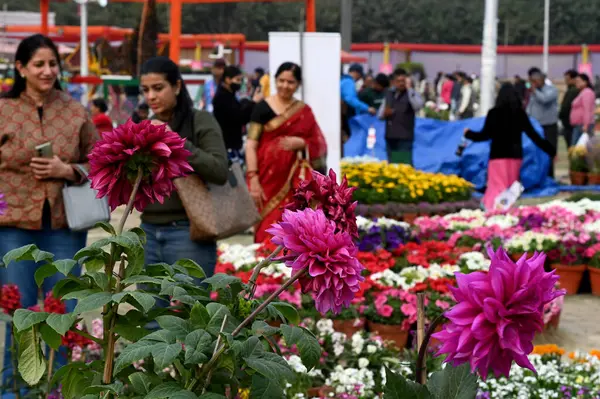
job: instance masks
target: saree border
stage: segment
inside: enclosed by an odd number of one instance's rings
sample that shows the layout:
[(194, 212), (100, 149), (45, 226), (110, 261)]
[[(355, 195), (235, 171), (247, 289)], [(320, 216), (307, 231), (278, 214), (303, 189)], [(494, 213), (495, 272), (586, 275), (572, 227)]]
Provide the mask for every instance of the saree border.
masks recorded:
[(301, 159), (297, 159), (294, 164), (290, 171), (287, 179), (283, 186), (267, 203), (263, 208), (260, 213), (262, 218), (264, 218), (270, 213), (275, 210), (288, 194), (292, 187), (292, 182), (295, 174), (299, 167), (301, 169), (300, 174), (300, 179), (303, 180), (305, 179), (305, 175), (306, 169), (311, 169), (310, 164), (305, 160)]
[(272, 119), (264, 125), (263, 131), (271, 131), (275, 130), (280, 127), (304, 107), (305, 103), (302, 101), (298, 100), (292, 104), (282, 113), (278, 115)]

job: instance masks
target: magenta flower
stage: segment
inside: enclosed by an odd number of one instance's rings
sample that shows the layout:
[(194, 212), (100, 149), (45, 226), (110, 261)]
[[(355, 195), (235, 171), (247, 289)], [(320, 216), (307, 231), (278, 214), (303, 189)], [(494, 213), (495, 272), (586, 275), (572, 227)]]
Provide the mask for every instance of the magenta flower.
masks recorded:
[(286, 206), (287, 209), (294, 210), (300, 210), (308, 208), (322, 209), (326, 216), (331, 220), (335, 222), (338, 231), (347, 231), (353, 238), (358, 238), (358, 232), (355, 213), (357, 202), (352, 200), (352, 195), (356, 188), (352, 187), (348, 187), (348, 182), (345, 175), (340, 186), (337, 182), (337, 177), (334, 171), (330, 169), (328, 177), (316, 171), (312, 171), (312, 179), (302, 181), (294, 193), (291, 203)]
[(108, 196), (109, 204), (112, 210), (121, 205), (127, 203), (132, 192), (138, 168), (142, 168), (143, 178), (135, 199), (135, 207), (138, 211), (142, 211), (148, 203), (163, 202), (165, 197), (169, 196), (174, 189), (173, 179), (182, 176), (193, 171), (187, 160), (191, 153), (184, 148), (185, 140), (178, 133), (168, 130), (166, 124), (160, 125), (153, 125), (149, 119), (138, 124), (130, 120), (111, 131), (104, 133), (102, 139), (96, 143), (89, 157), (90, 161), (90, 168), (89, 177), (92, 183), (92, 188), (98, 190), (98, 198)]
[(0, 195), (0, 215), (3, 215), (5, 212), (7, 208), (7, 204), (4, 200), (4, 196), (1, 192)]
[(272, 242), (285, 247), (285, 255), (280, 258), (295, 272), (306, 268), (308, 273), (299, 279), (303, 293), (313, 293), (317, 310), (323, 314), (330, 310), (336, 314), (340, 312), (343, 307), (349, 307), (355, 295), (360, 289), (360, 282), (365, 279), (361, 275), (363, 267), (356, 258), (357, 250), (350, 235), (344, 231), (336, 232), (336, 226), (334, 222), (327, 219), (323, 211), (308, 208), (300, 211), (285, 210), (281, 222), (272, 226), (267, 232), (273, 235)]
[(536, 253), (530, 258), (523, 257), (515, 264), (502, 248), (495, 253), (488, 249), (491, 260), (489, 273), (477, 272), (468, 274), (456, 273), (458, 288), (450, 288), (458, 303), (444, 315), (449, 319), (442, 331), (432, 335), (443, 343), (437, 355), (448, 354), (445, 362), (449, 362), (456, 366), (470, 361), (472, 371), (477, 370), (484, 380), (491, 370), (497, 377), (501, 375), (508, 377), (513, 359), (520, 366), (535, 371), (527, 356), (533, 349), (532, 342), (536, 333), (543, 330), (543, 310), (545, 305), (566, 292), (554, 288), (559, 277), (552, 272), (548, 273), (544, 271), (545, 255)]

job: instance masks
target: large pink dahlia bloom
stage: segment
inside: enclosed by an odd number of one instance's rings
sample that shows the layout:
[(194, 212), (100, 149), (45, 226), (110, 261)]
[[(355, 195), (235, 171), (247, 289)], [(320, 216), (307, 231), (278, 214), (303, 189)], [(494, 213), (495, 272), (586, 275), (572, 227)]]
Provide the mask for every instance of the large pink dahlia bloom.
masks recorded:
[(168, 130), (166, 124), (156, 125), (147, 120), (137, 124), (130, 120), (111, 131), (103, 133), (102, 139), (96, 143), (89, 157), (90, 161), (90, 168), (89, 177), (92, 183), (92, 188), (98, 190), (98, 198), (108, 196), (109, 204), (112, 210), (123, 204), (127, 204), (133, 190), (133, 185), (136, 179), (138, 168), (142, 168), (143, 178), (135, 199), (135, 208), (141, 212), (148, 204), (157, 201), (161, 203), (169, 196), (174, 189), (173, 179), (182, 176), (193, 171), (187, 160), (191, 153), (184, 148), (185, 140), (178, 133)]
[(309, 208), (322, 209), (326, 216), (331, 220), (335, 222), (338, 231), (346, 231), (354, 238), (358, 237), (358, 231), (356, 223), (355, 209), (358, 203), (352, 200), (353, 194), (356, 188), (348, 186), (348, 182), (345, 176), (342, 180), (341, 184), (337, 184), (337, 176), (331, 168), (327, 176), (315, 171), (312, 172), (312, 179), (302, 181), (294, 193), (291, 203), (286, 206), (287, 209), (294, 210), (298, 210)]
[(491, 263), (489, 273), (477, 272), (468, 274), (456, 273), (457, 287), (451, 289), (458, 304), (445, 314), (449, 321), (442, 331), (432, 336), (443, 342), (438, 354), (448, 354), (446, 361), (456, 366), (470, 361), (472, 371), (477, 370), (484, 380), (491, 370), (496, 376), (504, 375), (508, 377), (513, 359), (519, 366), (535, 371), (527, 356), (533, 349), (533, 341), (535, 333), (543, 330), (543, 307), (557, 297), (564, 295), (564, 291), (555, 289), (555, 284), (559, 278), (553, 271), (548, 273), (544, 271), (545, 254), (537, 254), (528, 259), (524, 256), (515, 264), (508, 256), (504, 250), (500, 249), (495, 253), (488, 249)]
[(272, 242), (285, 247), (285, 255), (279, 259), (285, 260), (287, 266), (291, 267), (294, 273), (307, 267), (308, 273), (299, 279), (302, 289), (304, 293), (313, 293), (317, 310), (323, 314), (330, 310), (337, 314), (345, 307), (349, 306), (355, 295), (360, 289), (360, 282), (365, 279), (361, 275), (363, 267), (356, 258), (357, 250), (350, 235), (345, 231), (337, 232), (335, 223), (327, 219), (323, 211), (308, 208), (298, 211), (285, 210), (281, 221), (266, 231), (273, 235)]

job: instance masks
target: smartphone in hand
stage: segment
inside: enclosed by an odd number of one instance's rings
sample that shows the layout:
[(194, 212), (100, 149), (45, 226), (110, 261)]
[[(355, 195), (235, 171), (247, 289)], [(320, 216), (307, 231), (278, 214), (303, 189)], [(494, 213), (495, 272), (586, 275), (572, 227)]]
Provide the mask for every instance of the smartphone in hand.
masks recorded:
[(37, 156), (41, 158), (53, 158), (54, 154), (53, 155), (52, 144), (51, 142), (46, 142), (35, 147), (36, 153), (37, 151)]

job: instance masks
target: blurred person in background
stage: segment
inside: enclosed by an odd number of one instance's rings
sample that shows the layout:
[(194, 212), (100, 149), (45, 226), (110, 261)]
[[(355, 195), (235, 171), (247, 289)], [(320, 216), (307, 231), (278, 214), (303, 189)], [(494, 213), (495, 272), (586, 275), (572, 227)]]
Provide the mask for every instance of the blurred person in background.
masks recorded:
[(203, 88), (203, 102), (204, 110), (211, 112), (213, 111), (212, 101), (221, 81), (226, 65), (225, 59), (218, 59), (214, 61), (211, 71), (212, 75), (212, 79), (206, 82)]
[[(542, 126), (545, 138), (551, 143), (556, 152), (558, 141), (558, 91), (555, 86), (551, 85), (546, 82), (546, 77), (539, 68), (533, 67), (528, 72), (531, 87), (529, 91), (528, 103), (526, 108), (527, 114), (537, 120)], [(554, 177), (554, 165), (552, 162), (549, 172), (549, 177)]]
[(458, 118), (463, 119), (474, 118), (474, 111), (475, 95), (472, 86), (472, 81), (470, 77), (464, 77), (463, 84), (461, 90), (460, 102), (458, 109)]
[(452, 87), (450, 102), (451, 115), (457, 118), (460, 104), (462, 86), (466, 76), (463, 72), (457, 71), (453, 74), (454, 78), (454, 83)]
[[(87, 231), (70, 231), (67, 221), (62, 191), (65, 184), (83, 184), (87, 179), (81, 168), (89, 170), (88, 155), (99, 137), (86, 109), (60, 87), (60, 58), (56, 45), (47, 37), (37, 34), (21, 40), (15, 55), (15, 82), (11, 89), (0, 98), (0, 193), (4, 194), (8, 206), (4, 214), (0, 213), (0, 258), (11, 250), (34, 243), (39, 249), (54, 254), (55, 259), (72, 259), (75, 254), (86, 245)], [(45, 297), (64, 276), (57, 273), (45, 279), (40, 291), (34, 276), (42, 264), (31, 261), (24, 261), (0, 269), (0, 285), (17, 284), (21, 294), (21, 306), (26, 309), (39, 303), (39, 292)], [(3, 377), (5, 383), (13, 374), (11, 356), (10, 325), (7, 325)], [(66, 301), (67, 312), (73, 311), (75, 303)], [(76, 265), (70, 272), (77, 276), (80, 272), (80, 266)], [(47, 145), (45, 151), (35, 151), (38, 145)], [(66, 356), (56, 356), (65, 364)]]
[(104, 100), (105, 99), (97, 98), (92, 101), (90, 108), (92, 119), (97, 131), (100, 135), (104, 132), (108, 131), (112, 131), (113, 127), (113, 123), (110, 117), (106, 114), (108, 110), (108, 106)]
[(517, 73), (514, 78), (514, 88), (520, 100), (523, 102), (525, 98), (527, 89), (526, 82)]
[(374, 79), (371, 87), (364, 88), (359, 94), (359, 99), (370, 107), (377, 109), (379, 109), (384, 101), (386, 89), (389, 87), (390, 83), (388, 76), (380, 72)]
[(446, 75), (445, 79), (442, 84), (440, 99), (441, 99), (441, 102), (449, 106), (451, 105), (452, 98), (452, 94), (455, 82), (455, 78), (451, 74), (447, 74), (449, 75)]
[(230, 160), (242, 161), (241, 151), (243, 144), (243, 137), (246, 125), (250, 122), (250, 118), (256, 103), (260, 102), (263, 98), (262, 93), (260, 89), (255, 91), (252, 100), (246, 98), (239, 101), (236, 95), (242, 86), (243, 72), (237, 66), (227, 66), (224, 71), (223, 78), (213, 99), (213, 114), (221, 128), (223, 136)]
[(577, 97), (572, 101), (570, 115), (570, 123), (573, 128), (572, 145), (576, 145), (583, 133), (588, 133), (590, 137), (594, 135), (595, 121), (595, 95), (593, 87), (587, 74), (578, 74), (575, 80), (575, 86), (579, 91)]
[(559, 118), (562, 124), (562, 136), (563, 136), (568, 148), (574, 144), (572, 139), (573, 133), (573, 127), (570, 121), (570, 117), (573, 100), (578, 96), (579, 90), (575, 83), (577, 76), (579, 75), (577, 71), (571, 69), (565, 72), (564, 77), (565, 84), (567, 85), (567, 90), (563, 97), (559, 113)]
[(149, 118), (149, 108), (148, 104), (144, 103), (140, 103), (134, 111), (131, 117), (132, 121), (135, 123), (140, 123), (140, 122)]

